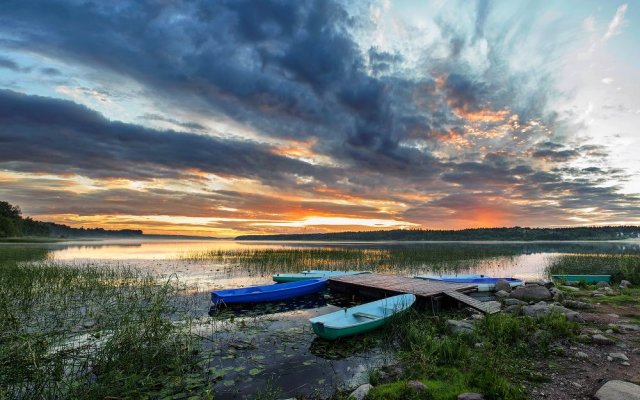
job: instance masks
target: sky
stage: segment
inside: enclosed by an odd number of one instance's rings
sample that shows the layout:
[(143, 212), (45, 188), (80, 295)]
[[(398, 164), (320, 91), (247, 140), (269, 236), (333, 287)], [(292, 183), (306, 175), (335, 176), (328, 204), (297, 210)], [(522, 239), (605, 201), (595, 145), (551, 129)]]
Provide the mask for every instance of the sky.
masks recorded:
[(611, 1), (305, 1), (125, 0), (114, 2), (78, 0), (3, 0), (0, 15), (0, 200), (19, 205), (26, 216), (80, 227), (135, 228), (150, 233), (232, 237), (243, 234), (319, 232), (383, 229), (451, 229), (512, 226), (574, 226), (640, 224), (640, 3)]

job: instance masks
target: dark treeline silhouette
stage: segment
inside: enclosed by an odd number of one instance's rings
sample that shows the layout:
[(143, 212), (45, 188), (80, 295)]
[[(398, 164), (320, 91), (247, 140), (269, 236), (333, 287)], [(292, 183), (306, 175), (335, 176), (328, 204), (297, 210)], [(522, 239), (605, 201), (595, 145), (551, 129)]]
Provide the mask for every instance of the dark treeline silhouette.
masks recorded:
[(236, 237), (236, 240), (274, 240), (309, 241), (313, 240), (326, 241), (464, 241), (559, 241), (582, 240), (616, 240), (640, 237), (640, 226), (599, 226), (597, 227), (541, 228), (514, 227), (492, 228), (483, 228), (456, 230), (422, 230), (418, 229), (406, 230), (391, 230), (301, 234), (257, 235), (245, 235)]
[(19, 237), (28, 236), (69, 238), (88, 237), (124, 237), (139, 236), (144, 233), (140, 230), (106, 230), (102, 228), (73, 228), (66, 225), (47, 222), (43, 222), (34, 220), (29, 217), (23, 217), (20, 208), (4, 201), (0, 201), (0, 237)]

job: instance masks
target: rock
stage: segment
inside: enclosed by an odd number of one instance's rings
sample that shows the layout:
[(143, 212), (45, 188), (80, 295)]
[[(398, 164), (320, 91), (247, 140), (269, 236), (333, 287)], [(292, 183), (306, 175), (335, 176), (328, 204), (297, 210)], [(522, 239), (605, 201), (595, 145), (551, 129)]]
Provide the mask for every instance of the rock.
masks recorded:
[(599, 400), (640, 400), (640, 386), (629, 382), (616, 380), (612, 380), (605, 383), (595, 394), (595, 398)]
[(604, 293), (594, 292), (592, 292), (591, 295), (593, 297), (604, 297), (605, 295)]
[(477, 314), (473, 314), (471, 317), (473, 320), (478, 321), (484, 319), (484, 315), (482, 314), (475, 313)]
[(482, 303), (487, 306), (487, 307), (501, 309), (499, 308), (503, 305), (500, 302), (496, 301), (490, 301)]
[(520, 305), (525, 305), (529, 303), (524, 302), (524, 301), (512, 298), (508, 298), (503, 301), (503, 304), (507, 306)]
[(564, 300), (566, 301), (562, 302), (563, 305), (572, 309), (585, 309), (583, 310), (589, 309), (593, 309), (594, 307), (593, 305), (589, 303), (571, 300)]
[(622, 280), (619, 285), (619, 288), (623, 289), (631, 287), (631, 282), (627, 280)]
[(575, 353), (575, 358), (585, 360), (589, 359), (589, 355), (583, 352), (580, 351)]
[(603, 287), (599, 289), (597, 290), (605, 294), (614, 294), (615, 292), (612, 288), (607, 286), (608, 287)]
[(596, 283), (596, 287), (600, 289), (601, 288), (610, 287), (610, 284), (608, 282), (604, 281), (600, 281)]
[(458, 395), (457, 400), (484, 400), (485, 398), (482, 394), (476, 393), (463, 393)]
[(407, 387), (419, 393), (427, 392), (428, 388), (423, 383), (418, 381), (412, 380), (407, 383)]
[(632, 354), (640, 354), (640, 348), (635, 348), (633, 349), (632, 350)]
[(625, 366), (629, 366), (632, 364), (628, 363), (630, 362), (624, 361), (620, 363), (621, 365)]
[(544, 280), (528, 280), (524, 282), (525, 286), (544, 286), (545, 282)]
[(553, 300), (557, 302), (562, 302), (560, 301), (564, 300), (565, 294), (560, 289), (553, 287), (549, 289), (549, 290), (553, 297)]
[(474, 347), (477, 348), (484, 348), (484, 344), (480, 342), (478, 342), (474, 344)]
[(453, 333), (458, 333), (467, 334), (472, 332), (474, 328), (473, 324), (467, 321), (447, 320), (445, 324), (448, 330), (449, 330)]
[(510, 297), (525, 301), (534, 301), (549, 300), (553, 298), (550, 292), (546, 287), (542, 286), (527, 286), (523, 287), (521, 286), (512, 291)]
[(380, 384), (389, 383), (398, 380), (404, 373), (404, 369), (399, 365), (386, 365), (379, 369), (377, 375), (377, 383)]
[(364, 400), (368, 393), (373, 387), (371, 384), (363, 384), (356, 389), (349, 395), (348, 399), (351, 400)]
[(513, 290), (512, 289), (510, 285), (506, 280), (502, 279), (501, 279), (497, 281), (496, 281), (494, 290), (497, 292), (502, 291), (509, 293)]
[(500, 290), (495, 293), (495, 297), (499, 299), (505, 299), (509, 297), (510, 295), (510, 293), (506, 291), (502, 290)]
[(546, 315), (549, 311), (549, 307), (546, 302), (542, 301), (536, 304), (524, 306), (522, 307), (522, 311), (523, 315), (528, 316), (536, 317)]
[(503, 311), (505, 313), (516, 315), (520, 315), (520, 314), (522, 310), (522, 305), (509, 305), (511, 306), (507, 306)]
[(585, 334), (580, 334), (582, 335), (578, 335), (577, 340), (582, 343), (587, 343), (591, 341), (591, 340), (590, 336)]
[(615, 353), (609, 353), (609, 358), (610, 356), (612, 360), (619, 361), (629, 361), (628, 357), (623, 353), (617, 352)]
[(572, 286), (568, 286), (564, 285), (566, 286), (560, 286), (561, 289), (568, 291), (578, 291), (581, 290), (577, 287)]
[(630, 324), (618, 324), (617, 326), (621, 329), (627, 331), (636, 331), (634, 332), (640, 331), (640, 325)]
[(596, 334), (591, 337), (591, 341), (596, 344), (601, 345), (611, 345), (615, 344), (615, 341), (603, 335), (599, 334)]

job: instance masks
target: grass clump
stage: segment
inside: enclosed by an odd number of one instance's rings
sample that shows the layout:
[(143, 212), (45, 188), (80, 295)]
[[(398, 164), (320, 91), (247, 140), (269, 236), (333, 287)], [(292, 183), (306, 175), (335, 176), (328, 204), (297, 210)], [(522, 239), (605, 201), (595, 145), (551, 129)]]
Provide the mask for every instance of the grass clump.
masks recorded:
[(547, 268), (548, 275), (571, 274), (602, 274), (611, 275), (612, 282), (619, 282), (626, 279), (635, 285), (640, 285), (640, 254), (636, 253), (603, 253), (601, 254), (577, 254), (563, 255), (556, 258), (551, 261)]
[(523, 383), (527, 381), (538, 381), (542, 378), (532, 369), (549, 351), (554, 340), (571, 337), (577, 332), (577, 325), (566, 320), (565, 315), (551, 314), (541, 318), (519, 317), (503, 314), (489, 315), (476, 323), (473, 332), (468, 334), (454, 334), (446, 331), (444, 318), (426, 316), (416, 311), (405, 314), (401, 323), (394, 324), (391, 335), (395, 338), (402, 363), (407, 366), (403, 381), (381, 386), (373, 390), (373, 396), (399, 398), (406, 395), (406, 386), (402, 382), (410, 379), (422, 381), (427, 387), (430, 396), (420, 398), (451, 399), (461, 392), (480, 392), (490, 399), (526, 399)]
[[(12, 257), (6, 256), (0, 263), (0, 378), (0, 398), (67, 398), (144, 397), (156, 393), (178, 391), (187, 373), (194, 368), (195, 341), (186, 325), (172, 322), (177, 312), (180, 289), (176, 281), (158, 282), (154, 277), (126, 267), (72, 266), (43, 262), (24, 262), (25, 259), (33, 259), (35, 255), (17, 251)], [(36, 254), (35, 260), (43, 258)]]

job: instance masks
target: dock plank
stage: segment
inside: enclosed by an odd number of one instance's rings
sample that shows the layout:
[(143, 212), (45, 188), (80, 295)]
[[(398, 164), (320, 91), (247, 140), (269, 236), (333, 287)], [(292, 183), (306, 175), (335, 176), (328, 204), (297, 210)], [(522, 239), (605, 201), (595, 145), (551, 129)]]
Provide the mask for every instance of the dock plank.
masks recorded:
[(373, 274), (364, 274), (360, 275), (349, 275), (333, 277), (329, 279), (329, 285), (347, 287), (355, 291), (360, 289), (365, 290), (373, 290), (390, 293), (399, 294), (413, 294), (420, 298), (431, 299), (441, 296), (447, 296), (483, 312), (491, 314), (499, 311), (499, 308), (492, 307), (464, 294), (465, 293), (476, 291), (477, 289), (476, 285), (465, 283), (455, 283), (439, 281), (434, 281), (404, 277), (391, 275)]
[(501, 309), (499, 305), (491, 304), (486, 303), (488, 302), (482, 302), (478, 300), (459, 292), (455, 291), (445, 291), (444, 294), (457, 300), (475, 309), (483, 312), (489, 314), (493, 314), (499, 312)]

